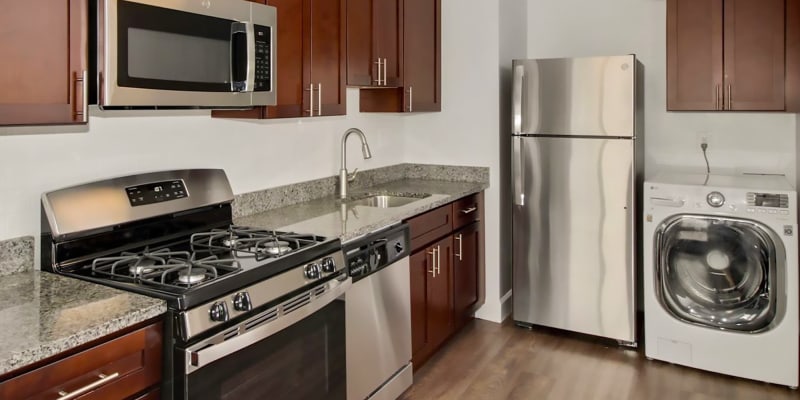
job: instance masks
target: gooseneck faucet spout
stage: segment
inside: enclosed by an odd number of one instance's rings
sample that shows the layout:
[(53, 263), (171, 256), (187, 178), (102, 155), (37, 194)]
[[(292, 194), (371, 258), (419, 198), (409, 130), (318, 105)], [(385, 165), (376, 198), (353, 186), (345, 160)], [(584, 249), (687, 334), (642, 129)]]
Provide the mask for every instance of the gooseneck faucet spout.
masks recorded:
[(341, 166), (339, 180), (340, 188), (339, 195), (340, 199), (347, 199), (347, 183), (355, 180), (358, 171), (357, 167), (352, 174), (349, 174), (346, 167), (346, 142), (351, 133), (356, 133), (359, 137), (362, 144), (362, 154), (364, 159), (370, 159), (372, 156), (366, 137), (362, 131), (356, 128), (350, 128), (343, 134), (341, 145)]

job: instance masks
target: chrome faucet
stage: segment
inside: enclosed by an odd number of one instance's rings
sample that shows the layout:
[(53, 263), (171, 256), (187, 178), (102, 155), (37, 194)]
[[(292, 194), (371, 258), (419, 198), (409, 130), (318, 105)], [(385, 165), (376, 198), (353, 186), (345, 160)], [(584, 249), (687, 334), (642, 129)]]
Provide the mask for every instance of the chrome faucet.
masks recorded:
[(347, 199), (347, 183), (355, 180), (359, 168), (355, 169), (352, 174), (349, 174), (346, 167), (346, 142), (350, 134), (355, 133), (359, 136), (362, 144), (362, 153), (364, 159), (370, 159), (372, 156), (367, 140), (363, 132), (356, 128), (350, 128), (343, 134), (341, 145), (341, 166), (339, 180), (340, 187), (339, 194), (340, 199)]

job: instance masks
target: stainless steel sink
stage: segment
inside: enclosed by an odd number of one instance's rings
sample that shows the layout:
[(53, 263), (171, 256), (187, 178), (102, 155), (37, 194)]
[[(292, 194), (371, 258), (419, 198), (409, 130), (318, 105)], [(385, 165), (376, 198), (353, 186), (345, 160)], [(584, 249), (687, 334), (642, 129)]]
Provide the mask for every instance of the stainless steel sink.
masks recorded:
[(370, 194), (358, 197), (347, 202), (350, 205), (358, 205), (370, 207), (385, 208), (400, 207), (430, 196), (430, 194), (422, 193), (405, 193), (401, 194)]

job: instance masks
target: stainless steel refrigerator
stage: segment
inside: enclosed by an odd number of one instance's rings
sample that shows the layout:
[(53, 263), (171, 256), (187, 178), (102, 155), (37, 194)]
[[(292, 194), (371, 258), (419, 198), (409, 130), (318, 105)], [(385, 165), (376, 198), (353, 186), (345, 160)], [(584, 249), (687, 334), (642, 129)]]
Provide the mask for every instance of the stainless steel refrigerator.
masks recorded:
[(511, 164), (513, 207), (512, 213), (513, 317), (519, 326), (539, 325), (615, 339), (622, 344), (635, 346), (636, 281), (635, 268), (637, 183), (640, 169), (640, 114), (638, 84), (640, 66), (634, 55), (560, 59), (513, 60), (512, 136)]

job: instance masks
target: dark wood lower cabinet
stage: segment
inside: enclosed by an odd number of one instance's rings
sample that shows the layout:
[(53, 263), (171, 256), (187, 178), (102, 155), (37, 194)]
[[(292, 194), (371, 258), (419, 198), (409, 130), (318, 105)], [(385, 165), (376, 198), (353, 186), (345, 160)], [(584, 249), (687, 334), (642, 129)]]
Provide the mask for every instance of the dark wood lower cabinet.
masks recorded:
[[(83, 400), (98, 399), (98, 400), (135, 398), (150, 388), (154, 388), (161, 382), (162, 372), (162, 323), (158, 322), (136, 330), (83, 351), (43, 366), (0, 383), (0, 399), (55, 399), (71, 393), (85, 390), (85, 394), (75, 397)], [(156, 393), (149, 392), (141, 399), (157, 399), (159, 395), (156, 388)]]
[(411, 282), (412, 354), (412, 362), (415, 367), (421, 366), (450, 335), (453, 329), (452, 263), (452, 236), (448, 236), (413, 254), (410, 260)]
[(412, 363), (416, 371), (452, 336), (473, 318), (474, 313), (484, 302), (483, 256), (483, 193), (477, 193), (409, 219), (412, 254), (410, 260), (411, 309), (412, 327)]
[(473, 318), (474, 307), (479, 298), (478, 266), (480, 257), (480, 222), (475, 222), (453, 234), (453, 292), (454, 322), (456, 331), (460, 329)]

